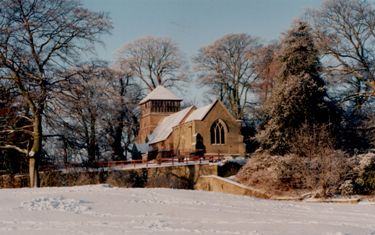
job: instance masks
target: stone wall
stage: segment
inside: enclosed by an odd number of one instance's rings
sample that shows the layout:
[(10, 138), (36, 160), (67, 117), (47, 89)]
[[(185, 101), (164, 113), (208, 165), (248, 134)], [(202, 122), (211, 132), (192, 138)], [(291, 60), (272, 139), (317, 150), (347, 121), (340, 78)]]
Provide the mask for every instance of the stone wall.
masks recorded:
[[(71, 170), (70, 172), (53, 171), (45, 172), (40, 172), (40, 187), (50, 187), (71, 186), (93, 184), (101, 184), (106, 183), (114, 186), (123, 187), (159, 187), (176, 188), (193, 189), (200, 176), (209, 175), (217, 175), (217, 165), (202, 164), (202, 165), (173, 166), (167, 167), (159, 167), (132, 169), (102, 171), (100, 170), (90, 172), (84, 171)], [(13, 188), (28, 187), (28, 175), (4, 175), (0, 177), (0, 188)]]
[(200, 177), (196, 184), (194, 188), (197, 190), (210, 191), (228, 193), (238, 195), (243, 195), (250, 196), (267, 199), (271, 197), (265, 192), (245, 186), (241, 184), (235, 182), (215, 175), (210, 175), (212, 176), (204, 176)]

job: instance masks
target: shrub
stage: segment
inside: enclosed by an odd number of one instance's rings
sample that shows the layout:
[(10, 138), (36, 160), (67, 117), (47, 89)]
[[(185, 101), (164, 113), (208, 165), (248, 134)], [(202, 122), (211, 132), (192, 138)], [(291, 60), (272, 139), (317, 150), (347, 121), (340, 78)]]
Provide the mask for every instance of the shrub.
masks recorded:
[(354, 193), (353, 181), (351, 180), (347, 180), (342, 184), (341, 184), (339, 188), (341, 195), (347, 196), (355, 194)]
[(307, 164), (309, 164), (304, 159), (299, 157), (295, 155), (289, 155), (282, 158), (280, 158), (278, 162), (277, 160), (276, 171), (278, 183), (287, 189), (303, 189), (308, 187), (307, 179), (308, 179), (307, 175), (310, 168)]
[(278, 194), (282, 194), (286, 192), (314, 192), (316, 197), (326, 197), (339, 194), (346, 196), (357, 194), (375, 194), (375, 153), (370, 153), (353, 156), (349, 156), (341, 151), (327, 149), (319, 155), (313, 155), (309, 157), (301, 157), (295, 154), (291, 154), (283, 156), (272, 156), (267, 153), (258, 153), (253, 156), (237, 175), (238, 179), (244, 184), (268, 190), (271, 193)]
[(281, 158), (277, 169), (278, 179), (284, 186), (293, 189), (298, 189), (313, 190), (317, 192), (317, 196), (324, 197), (332, 194), (339, 193), (339, 186), (343, 184), (345, 180), (350, 179), (353, 174), (352, 168), (353, 164), (347, 154), (339, 150), (335, 150), (335, 143), (331, 133), (330, 126), (326, 124), (320, 124), (310, 125), (304, 124), (292, 139), (290, 147), (290, 154)]
[(237, 176), (241, 182), (247, 185), (259, 187), (278, 194), (282, 194), (289, 191), (302, 192), (308, 191), (315, 192), (317, 197), (326, 197), (335, 194), (341, 193), (344, 189), (339, 187), (353, 175), (352, 166), (352, 162), (350, 158), (342, 152), (333, 150), (323, 155), (316, 155), (309, 158), (300, 156), (293, 154), (282, 156), (272, 156), (267, 153), (259, 153), (252, 157), (245, 166), (240, 171)]
[(355, 188), (355, 192), (361, 194), (370, 194), (375, 192), (375, 154), (373, 153), (368, 153), (366, 154), (359, 155), (354, 158), (354, 159), (356, 163), (356, 167), (354, 168), (354, 172), (353, 187)]
[(254, 186), (270, 191), (277, 190), (277, 179), (276, 168), (279, 157), (277, 156), (272, 156), (266, 152), (260, 153), (262, 152), (257, 152), (251, 157), (245, 166), (241, 168), (237, 175), (236, 175), (240, 182), (244, 183), (245, 185)]

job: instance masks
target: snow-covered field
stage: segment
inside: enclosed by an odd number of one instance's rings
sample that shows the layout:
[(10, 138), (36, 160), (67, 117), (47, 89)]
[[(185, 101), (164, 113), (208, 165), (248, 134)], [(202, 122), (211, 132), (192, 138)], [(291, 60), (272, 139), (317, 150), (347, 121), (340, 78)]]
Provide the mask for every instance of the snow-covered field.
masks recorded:
[(104, 185), (57, 188), (23, 189), (0, 189), (0, 234), (108, 234), (246, 234), (296, 234), (300, 235), (317, 234), (348, 235), (375, 234), (375, 205), (370, 203), (352, 204), (329, 204), (294, 202), (287, 202), (264, 200), (218, 193), (194, 191), (163, 189), (134, 189), (114, 188)]

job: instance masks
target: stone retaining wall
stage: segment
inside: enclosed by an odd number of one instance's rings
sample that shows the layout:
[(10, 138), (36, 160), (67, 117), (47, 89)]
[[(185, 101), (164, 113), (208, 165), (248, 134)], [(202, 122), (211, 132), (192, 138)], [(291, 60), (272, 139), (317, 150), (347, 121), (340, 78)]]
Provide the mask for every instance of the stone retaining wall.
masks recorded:
[(251, 188), (235, 182), (218, 176), (212, 175), (208, 176), (201, 176), (195, 185), (194, 189), (199, 190), (210, 191), (228, 193), (238, 195), (243, 195), (256, 197), (261, 198), (268, 199), (271, 197), (266, 192), (262, 192), (262, 191)]
[[(144, 168), (115, 170), (96, 170), (91, 172), (79, 170), (71, 170), (68, 172), (56, 171), (40, 172), (40, 187), (52, 187), (71, 186), (93, 184), (101, 184), (106, 183), (114, 186), (123, 187), (157, 187), (180, 188), (193, 189), (200, 176), (207, 175), (217, 175), (217, 165), (201, 164), (203, 165), (191, 165), (177, 166)], [(15, 188), (28, 187), (29, 184), (27, 175), (2, 175), (0, 178), (0, 188)]]

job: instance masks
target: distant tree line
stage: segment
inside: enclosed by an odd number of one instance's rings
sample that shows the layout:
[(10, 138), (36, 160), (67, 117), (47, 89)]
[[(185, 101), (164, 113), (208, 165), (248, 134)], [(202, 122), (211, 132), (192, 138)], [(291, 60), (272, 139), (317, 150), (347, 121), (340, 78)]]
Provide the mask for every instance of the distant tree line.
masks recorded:
[[(0, 90), (0, 168), (12, 173), (29, 172), (32, 186), (38, 186), (38, 169), (40, 165), (53, 165), (66, 166), (74, 162), (81, 162), (89, 166), (100, 160), (120, 160), (129, 158), (130, 147), (138, 131), (139, 111), (137, 102), (158, 85), (177, 88), (190, 79), (187, 63), (176, 43), (169, 38), (145, 37), (126, 44), (119, 49), (113, 64), (97, 59), (86, 61), (81, 57), (94, 51), (94, 43), (100, 43), (100, 36), (111, 31), (112, 24), (108, 14), (88, 10), (77, 0), (5, 0), (0, 3)], [(365, 0), (326, 0), (319, 8), (306, 11), (302, 20), (296, 21), (291, 28), (280, 40), (267, 44), (257, 37), (243, 33), (226, 35), (201, 48), (192, 60), (193, 73), (197, 78), (197, 83), (209, 89), (213, 97), (222, 101), (236, 118), (243, 120), (243, 133), (250, 152), (257, 148), (281, 155), (299, 151), (295, 144), (303, 129), (306, 133), (324, 131), (333, 147), (350, 152), (365, 152), (375, 147), (375, 79), (374, 75), (375, 51), (375, 15), (374, 4)]]

